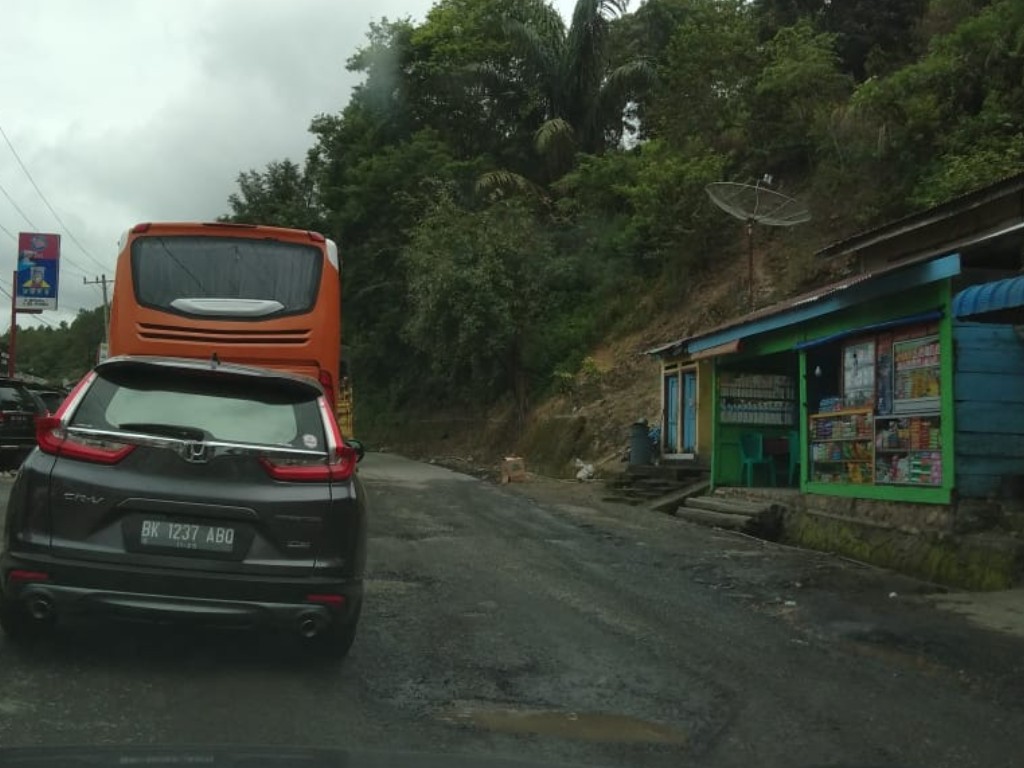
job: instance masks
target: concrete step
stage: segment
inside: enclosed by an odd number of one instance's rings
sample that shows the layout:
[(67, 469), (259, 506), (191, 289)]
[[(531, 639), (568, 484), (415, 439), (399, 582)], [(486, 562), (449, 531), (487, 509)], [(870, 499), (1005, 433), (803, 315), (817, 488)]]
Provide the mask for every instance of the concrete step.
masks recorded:
[(684, 520), (698, 524), (733, 530), (745, 531), (754, 525), (755, 516), (717, 512), (684, 506), (678, 509), (676, 516)]
[(645, 500), (641, 498), (632, 497), (621, 495), (610, 495), (602, 497), (602, 501), (632, 506), (639, 506), (644, 504)]
[(689, 498), (684, 502), (686, 507), (694, 508), (718, 513), (754, 516), (772, 511), (772, 504), (767, 502), (756, 502), (713, 496), (701, 496)]
[(642, 465), (630, 466), (626, 468), (625, 474), (629, 476), (638, 477), (658, 478), (675, 481), (689, 481), (708, 476), (708, 468), (700, 465), (687, 465), (663, 464), (661, 465)]
[(652, 510), (674, 514), (679, 506), (689, 499), (706, 494), (711, 484), (706, 480), (702, 480), (669, 492), (652, 501), (649, 506)]
[(617, 480), (605, 482), (605, 488), (612, 493), (621, 493), (628, 494), (633, 492), (645, 494), (663, 495), (690, 487), (693, 483), (682, 482), (656, 481), (643, 480), (634, 482), (625, 482)]

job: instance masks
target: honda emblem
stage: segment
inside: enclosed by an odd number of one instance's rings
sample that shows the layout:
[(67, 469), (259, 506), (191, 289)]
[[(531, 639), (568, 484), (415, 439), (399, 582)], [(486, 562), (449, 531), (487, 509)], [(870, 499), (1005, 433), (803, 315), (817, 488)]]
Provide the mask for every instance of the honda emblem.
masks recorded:
[(207, 447), (204, 443), (198, 442), (188, 442), (183, 447), (182, 454), (184, 459), (190, 463), (200, 464), (208, 462), (208, 454)]

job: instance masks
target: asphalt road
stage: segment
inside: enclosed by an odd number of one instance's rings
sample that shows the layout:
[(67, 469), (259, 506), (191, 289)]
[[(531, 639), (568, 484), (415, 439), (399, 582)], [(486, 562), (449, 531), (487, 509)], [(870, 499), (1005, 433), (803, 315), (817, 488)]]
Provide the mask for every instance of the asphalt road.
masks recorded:
[(505, 488), (388, 455), (369, 455), (361, 469), (371, 500), (370, 576), (361, 632), (345, 665), (330, 668), (297, 656), (288, 643), (255, 635), (141, 627), (73, 626), (31, 651), (0, 644), (0, 745), (100, 744), (283, 744), (510, 756), (587, 765), (644, 766), (1020, 766), (1024, 756), (1024, 643), (923, 605), (913, 594), (921, 585), (879, 571), (693, 526), (658, 514), (573, 500), (571, 485), (543, 489)]

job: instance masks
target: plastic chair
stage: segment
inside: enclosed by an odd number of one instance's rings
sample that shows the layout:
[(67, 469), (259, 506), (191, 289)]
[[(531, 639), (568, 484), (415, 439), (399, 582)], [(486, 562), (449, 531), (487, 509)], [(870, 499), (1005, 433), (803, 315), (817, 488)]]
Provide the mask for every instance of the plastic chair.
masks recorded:
[(754, 467), (762, 465), (767, 466), (772, 486), (777, 484), (775, 464), (773, 458), (764, 456), (764, 439), (762, 433), (741, 433), (740, 440), (742, 467), (742, 473), (747, 487), (751, 487), (753, 483)]
[(797, 484), (799, 480), (799, 472), (801, 464), (800, 445), (799, 433), (795, 430), (789, 432), (788, 437), (789, 461), (789, 471), (788, 482), (789, 486), (793, 486)]

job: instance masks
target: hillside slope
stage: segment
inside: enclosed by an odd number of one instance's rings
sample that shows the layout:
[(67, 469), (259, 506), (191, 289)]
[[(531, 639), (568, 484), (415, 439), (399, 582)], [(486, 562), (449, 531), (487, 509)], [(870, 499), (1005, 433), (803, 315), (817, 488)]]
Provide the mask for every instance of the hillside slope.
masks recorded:
[[(639, 330), (613, 335), (591, 350), (579, 372), (555, 392), (533, 404), (522, 430), (516, 428), (514, 409), (508, 400), (484, 411), (444, 410), (398, 419), (366, 436), (373, 446), (494, 475), (502, 458), (509, 455), (523, 456), (530, 471), (557, 477), (573, 477), (576, 471), (575, 458), (591, 464), (602, 474), (621, 470), (621, 457), (627, 445), (630, 425), (643, 418), (656, 425), (660, 420), (659, 361), (645, 353), (653, 347), (722, 322), (747, 311), (743, 281), (747, 267), (745, 256), (735, 255), (704, 273), (680, 298), (678, 307), (646, 316)], [(831, 280), (844, 268), (839, 264), (815, 264), (809, 259), (811, 247), (804, 236), (782, 233), (762, 235), (763, 244), (755, 251), (756, 307), (777, 302), (813, 284)], [(639, 302), (637, 313), (651, 312)]]

